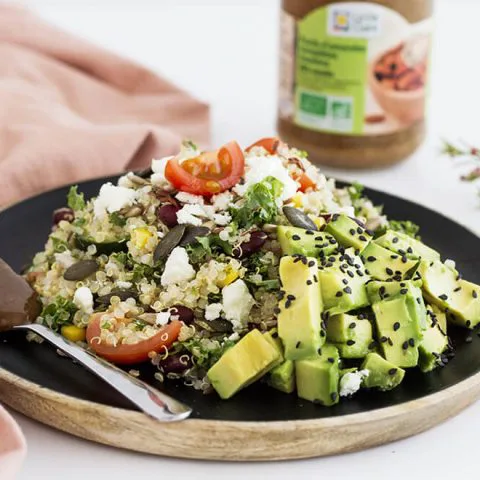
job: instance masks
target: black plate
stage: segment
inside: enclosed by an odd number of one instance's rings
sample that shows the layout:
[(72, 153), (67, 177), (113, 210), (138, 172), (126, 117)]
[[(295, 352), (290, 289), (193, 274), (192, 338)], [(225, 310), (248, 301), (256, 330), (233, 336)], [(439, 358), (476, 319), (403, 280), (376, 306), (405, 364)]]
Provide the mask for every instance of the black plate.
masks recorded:
[[(297, 420), (353, 414), (395, 405), (434, 393), (460, 382), (480, 371), (480, 338), (474, 333), (472, 343), (464, 342), (469, 332), (459, 329), (449, 329), (450, 334), (456, 349), (456, 356), (447, 367), (427, 374), (414, 370), (409, 371), (400, 387), (389, 393), (363, 392), (331, 408), (325, 408), (276, 391), (264, 385), (253, 385), (228, 401), (222, 401), (215, 395), (204, 395), (190, 388), (171, 383), (162, 387), (153, 378), (153, 367), (145, 366), (141, 373), (143, 379), (164, 390), (193, 407), (194, 417), (206, 419), (257, 421)], [(21, 377), (53, 390), (82, 399), (128, 409), (136, 409), (107, 385), (79, 366), (57, 355), (54, 349), (46, 344), (28, 343), (20, 332), (3, 334), (0, 343), (0, 366)], [(376, 204), (383, 204), (388, 217), (398, 219), (409, 219), (421, 226), (423, 239), (430, 245), (441, 252), (443, 257), (455, 259), (459, 269), (466, 278), (480, 284), (480, 253), (478, 237), (459, 225), (432, 211), (411, 202), (367, 188), (366, 193)], [(51, 216), (53, 209), (64, 206), (68, 188), (64, 187), (25, 201), (7, 210), (0, 215), (0, 254), (14, 269), (19, 270), (31, 259), (35, 252), (42, 250), (51, 226)], [(89, 197), (95, 195), (106, 179), (99, 179), (81, 184), (80, 189)]]

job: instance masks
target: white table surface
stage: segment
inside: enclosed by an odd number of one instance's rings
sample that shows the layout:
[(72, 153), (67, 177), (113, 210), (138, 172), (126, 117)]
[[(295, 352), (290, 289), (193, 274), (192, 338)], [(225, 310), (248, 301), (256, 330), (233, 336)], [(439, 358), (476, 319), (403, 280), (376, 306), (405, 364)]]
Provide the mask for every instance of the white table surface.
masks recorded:
[[(212, 105), (213, 141), (217, 145), (234, 138), (244, 144), (274, 132), (276, 99), (278, 2), (273, 0), (32, 0), (30, 4), (42, 15), (58, 25), (149, 66)], [(460, 472), (475, 480), (480, 424), (480, 403), (476, 403), (457, 417), (429, 431), (415, 437), (363, 452), (335, 457), (273, 464), (228, 464), (159, 458), (117, 450), (87, 442), (53, 430), (15, 413), (29, 444), (29, 453), (18, 479), (103, 479), (107, 476), (117, 479), (146, 478), (204, 479), (263, 478), (268, 475), (275, 478), (387, 479), (452, 478)], [(438, 0), (436, 18), (437, 29), (430, 114), (430, 132), (426, 144), (408, 161), (387, 170), (363, 172), (324, 170), (343, 179), (357, 179), (365, 184), (415, 200), (439, 211), (480, 232), (480, 202), (475, 185), (461, 183), (458, 179), (461, 169), (438, 155), (441, 138), (460, 139), (480, 143), (479, 118), (480, 96), (478, 92), (480, 65), (478, 59), (480, 2), (476, 0)]]

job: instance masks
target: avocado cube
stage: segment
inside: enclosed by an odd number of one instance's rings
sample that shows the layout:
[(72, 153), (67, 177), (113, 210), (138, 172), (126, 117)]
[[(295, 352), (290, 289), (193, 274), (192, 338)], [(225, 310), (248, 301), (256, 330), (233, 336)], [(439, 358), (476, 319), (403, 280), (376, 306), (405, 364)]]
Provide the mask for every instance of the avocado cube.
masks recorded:
[(393, 253), (374, 242), (371, 242), (363, 251), (361, 256), (367, 270), (372, 278), (383, 281), (391, 279), (399, 281), (406, 279), (410, 271), (414, 269), (418, 262), (414, 260), (411, 260), (404, 256), (403, 257), (396, 253)]
[(418, 363), (418, 346), (422, 337), (421, 329), (416, 318), (412, 314), (409, 303), (416, 301), (407, 295), (402, 295), (373, 304), (372, 308), (375, 315), (376, 324), (378, 336), (385, 359), (398, 367), (415, 367)]
[(339, 357), (337, 349), (334, 346), (326, 344), (321, 350), (321, 354), (313, 358), (295, 361), (295, 368), (297, 391), (298, 396), (303, 399), (326, 406), (330, 406), (339, 402), (339, 395), (338, 391), (339, 385)]
[[(428, 324), (426, 329), (423, 333), (423, 339), (419, 347), (419, 367), (424, 372), (428, 372), (434, 369), (438, 366), (441, 359), (441, 354), (448, 348), (448, 338), (445, 334), (446, 330), (442, 330), (441, 325), (445, 321), (445, 314), (441, 313), (435, 314), (431, 306), (428, 306), (428, 312), (431, 320)], [(443, 316), (443, 320), (438, 320)]]
[(431, 303), (436, 305), (444, 311), (448, 311), (448, 320), (454, 324), (472, 329), (480, 323), (480, 286), (464, 280), (460, 279), (457, 272), (439, 261), (429, 262), (420, 261), (419, 271), (423, 281), (423, 289), (426, 299)]
[(278, 352), (258, 329), (254, 329), (246, 335), (236, 344), (225, 352), (217, 362), (208, 370), (207, 375), (214, 388), (222, 399), (228, 399), (244, 387), (256, 381), (269, 371), (278, 361), (280, 357)]
[(363, 381), (363, 386), (367, 388), (376, 388), (383, 391), (388, 391), (398, 386), (402, 381), (406, 372), (397, 366), (389, 362), (376, 353), (369, 353), (362, 364), (361, 370), (368, 370), (369, 374)]
[(336, 346), (342, 358), (362, 358), (370, 352), (369, 347), (373, 339), (372, 334), (372, 328), (371, 323), (362, 316), (356, 316), (343, 313), (338, 315), (332, 316), (328, 319), (327, 326), (327, 341)]
[(416, 260), (420, 259), (428, 261), (433, 261), (440, 260), (440, 254), (420, 241), (406, 235), (400, 232), (396, 232), (388, 229), (385, 234), (375, 240), (375, 243), (391, 251), (407, 257), (407, 258)]
[(331, 221), (327, 223), (325, 230), (334, 236), (341, 245), (345, 247), (352, 247), (361, 252), (369, 243), (372, 237), (369, 233), (354, 220), (346, 215), (342, 214), (337, 214), (332, 216)]
[(338, 246), (336, 240), (330, 235), (324, 232), (303, 229), (296, 227), (279, 225), (277, 228), (277, 237), (280, 244), (283, 255), (299, 255), (315, 257), (331, 254)]
[(292, 393), (295, 389), (295, 369), (294, 362), (290, 360), (285, 360), (285, 361), (271, 370), (268, 375), (267, 382), (270, 386), (276, 389), (285, 393)]
[(324, 344), (326, 335), (321, 322), (321, 315), (323, 308), (321, 294), (318, 282), (318, 263), (316, 259), (309, 257), (288, 257), (281, 257), (279, 269), (280, 278), (283, 286), (284, 295), (279, 304), (280, 311), (277, 318), (278, 326), (278, 332), (284, 347), (284, 358), (290, 360), (296, 360), (310, 357), (316, 354), (317, 350)]

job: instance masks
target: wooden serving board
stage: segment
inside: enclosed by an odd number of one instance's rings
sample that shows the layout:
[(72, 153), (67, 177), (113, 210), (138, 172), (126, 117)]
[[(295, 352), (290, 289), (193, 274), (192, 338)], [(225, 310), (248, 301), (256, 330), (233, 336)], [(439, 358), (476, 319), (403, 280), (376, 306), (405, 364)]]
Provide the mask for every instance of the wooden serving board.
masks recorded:
[(442, 391), (407, 403), (363, 413), (319, 419), (263, 422), (205, 420), (193, 419), (172, 423), (160, 423), (138, 412), (108, 406), (74, 398), (40, 386), (0, 368), (0, 400), (9, 406), (25, 415), (50, 426), (85, 439), (116, 447), (158, 455), (186, 458), (231, 461), (269, 461), (315, 457), (357, 451), (403, 438), (422, 432), (457, 414), (480, 397), (480, 373)]

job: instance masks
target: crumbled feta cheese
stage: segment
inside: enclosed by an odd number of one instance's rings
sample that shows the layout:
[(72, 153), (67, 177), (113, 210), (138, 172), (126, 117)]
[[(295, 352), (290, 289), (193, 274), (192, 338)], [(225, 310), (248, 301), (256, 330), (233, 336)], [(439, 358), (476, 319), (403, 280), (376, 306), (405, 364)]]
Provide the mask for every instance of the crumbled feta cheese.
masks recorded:
[(454, 270), (456, 269), (456, 262), (454, 260), (450, 259), (446, 259), (444, 263), (449, 269)]
[(177, 200), (183, 203), (190, 204), (194, 204), (203, 205), (204, 203), (204, 199), (202, 196), (198, 195), (191, 194), (186, 192), (179, 192), (176, 196)]
[(205, 320), (209, 320), (208, 321), (216, 319), (220, 316), (223, 306), (221, 303), (214, 303), (207, 305), (207, 306), (205, 310)]
[(160, 312), (156, 314), (156, 318), (155, 325), (158, 326), (163, 326), (167, 324), (170, 319), (171, 313), (168, 311), (164, 312)]
[(224, 226), (228, 225), (231, 221), (232, 219), (230, 214), (228, 213), (225, 213), (221, 214), (213, 214), (212, 218), (215, 223), (216, 224), (220, 226)]
[(342, 376), (340, 383), (340, 396), (344, 397), (352, 395), (360, 389), (362, 380), (370, 375), (368, 370), (360, 370), (355, 372), (349, 372)]
[(110, 182), (102, 185), (98, 196), (94, 202), (94, 213), (96, 217), (100, 217), (107, 213), (112, 213), (120, 210), (125, 207), (133, 204), (136, 199), (137, 194), (135, 190), (120, 186), (114, 186)]
[(249, 155), (246, 159), (247, 170), (244, 176), (246, 184), (235, 187), (235, 191), (242, 196), (248, 188), (252, 185), (260, 182), (270, 176), (274, 177), (283, 183), (283, 190), (280, 199), (285, 200), (292, 197), (296, 192), (298, 188), (297, 182), (289, 175), (288, 171), (284, 166), (280, 157), (273, 155), (263, 156)]
[(244, 281), (239, 279), (222, 289), (222, 303), (226, 319), (232, 322), (234, 328), (240, 328), (246, 325), (250, 311), (255, 302), (248, 289)]
[(86, 313), (93, 313), (93, 295), (91, 291), (88, 287), (84, 286), (77, 289), (74, 294), (73, 302), (78, 308)]
[(193, 204), (195, 205), (189, 204), (185, 204), (177, 213), (177, 220), (179, 224), (191, 224), (199, 227), (202, 223), (202, 219), (197, 217), (207, 217), (206, 213), (204, 209), (201, 205)]
[(189, 258), (186, 250), (181, 247), (175, 247), (171, 253), (166, 262), (164, 271), (161, 277), (161, 285), (166, 286), (190, 280), (195, 277), (195, 271), (189, 262)]
[(76, 261), (69, 250), (63, 252), (54, 254), (55, 260), (56, 262), (66, 269), (70, 267)]
[(132, 285), (132, 283), (127, 281), (117, 281), (116, 286), (123, 289), (127, 289), (131, 287)]
[(230, 192), (226, 191), (219, 194), (215, 195), (211, 198), (212, 206), (214, 207), (215, 211), (220, 211), (227, 210), (232, 202), (233, 200), (233, 196)]
[(240, 339), (240, 336), (238, 332), (236, 332), (232, 333), (229, 337), (226, 338), (231, 341), (236, 341)]

